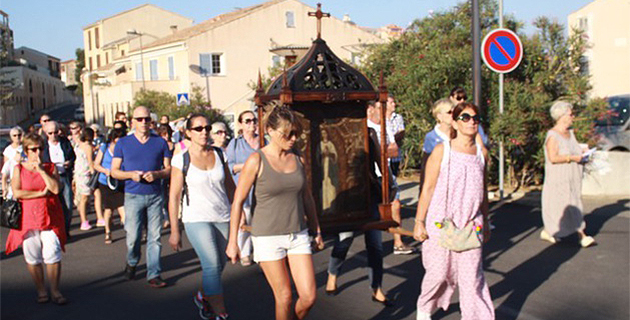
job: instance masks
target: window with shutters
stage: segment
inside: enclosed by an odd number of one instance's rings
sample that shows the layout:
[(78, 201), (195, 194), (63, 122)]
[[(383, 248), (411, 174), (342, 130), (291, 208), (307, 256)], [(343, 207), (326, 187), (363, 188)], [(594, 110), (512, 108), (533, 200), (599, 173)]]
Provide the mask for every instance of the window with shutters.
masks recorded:
[(150, 60), (150, 78), (153, 82), (154, 81), (158, 80), (158, 60), (154, 59), (155, 60)]

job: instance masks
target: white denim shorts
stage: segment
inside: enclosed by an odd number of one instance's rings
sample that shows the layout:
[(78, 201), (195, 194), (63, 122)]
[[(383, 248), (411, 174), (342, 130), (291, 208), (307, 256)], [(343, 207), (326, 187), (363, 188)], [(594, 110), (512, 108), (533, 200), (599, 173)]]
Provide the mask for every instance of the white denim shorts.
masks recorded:
[(308, 229), (305, 229), (297, 233), (292, 233), (283, 235), (263, 236), (252, 236), (252, 240), (254, 249), (254, 261), (259, 262), (280, 260), (284, 258), (288, 255), (311, 254), (311, 239), (308, 233)]
[(23, 244), (22, 242), (23, 253), (26, 263), (30, 265), (37, 265), (42, 263), (49, 264), (53, 264), (61, 261), (61, 244), (56, 234), (51, 230), (30, 230), (24, 237)]

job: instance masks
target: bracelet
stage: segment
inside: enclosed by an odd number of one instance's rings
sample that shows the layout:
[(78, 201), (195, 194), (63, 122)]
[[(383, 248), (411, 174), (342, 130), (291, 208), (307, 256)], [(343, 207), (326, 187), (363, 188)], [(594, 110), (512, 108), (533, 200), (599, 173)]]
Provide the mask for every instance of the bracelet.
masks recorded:
[(415, 221), (415, 223), (425, 223), (425, 220), (420, 220), (416, 218), (414, 219)]
[(567, 163), (570, 163), (571, 161), (570, 157), (571, 156), (567, 155)]

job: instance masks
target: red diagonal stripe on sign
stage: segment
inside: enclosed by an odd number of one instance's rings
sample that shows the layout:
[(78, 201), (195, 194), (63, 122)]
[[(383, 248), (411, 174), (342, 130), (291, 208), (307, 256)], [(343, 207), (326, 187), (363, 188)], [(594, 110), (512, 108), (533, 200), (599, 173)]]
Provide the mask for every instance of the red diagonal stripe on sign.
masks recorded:
[(492, 39), (492, 44), (494, 44), (501, 52), (506, 57), (510, 64), (511, 63), (513, 62), (513, 59), (505, 50), (496, 40), (497, 39)]

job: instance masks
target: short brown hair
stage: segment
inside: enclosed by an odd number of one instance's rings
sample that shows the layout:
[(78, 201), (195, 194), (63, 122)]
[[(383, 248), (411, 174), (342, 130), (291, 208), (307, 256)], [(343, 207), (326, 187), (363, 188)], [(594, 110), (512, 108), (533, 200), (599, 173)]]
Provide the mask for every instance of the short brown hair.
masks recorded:
[(28, 133), (23, 139), (23, 149), (25, 150), (29, 147), (34, 145), (38, 145), (43, 146), (44, 142), (43, 138), (38, 134), (34, 133)]

